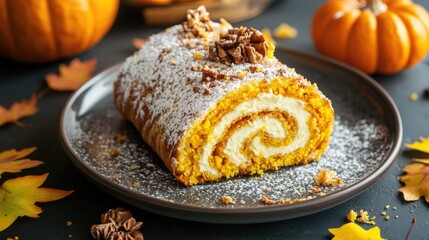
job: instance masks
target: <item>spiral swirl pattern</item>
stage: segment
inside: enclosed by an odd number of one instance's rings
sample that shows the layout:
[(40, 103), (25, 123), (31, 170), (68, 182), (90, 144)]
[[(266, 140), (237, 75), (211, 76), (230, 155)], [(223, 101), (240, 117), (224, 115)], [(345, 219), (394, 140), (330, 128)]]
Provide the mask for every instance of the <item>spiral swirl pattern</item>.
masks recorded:
[[(297, 149), (305, 146), (310, 136), (310, 132), (307, 121), (311, 114), (305, 108), (305, 102), (298, 99), (270, 93), (261, 93), (254, 98), (237, 105), (234, 110), (224, 115), (220, 121), (215, 127), (211, 135), (209, 135), (208, 140), (204, 146), (199, 165), (200, 171), (215, 175), (219, 172), (209, 164), (209, 158), (213, 151), (215, 146), (221, 139), (223, 135), (228, 129), (235, 122), (250, 114), (257, 114), (263, 112), (272, 112), (276, 111), (285, 112), (294, 119), (297, 125), (297, 131), (293, 140), (286, 146), (272, 146), (264, 144), (259, 136), (253, 138), (249, 149), (256, 155), (262, 155), (265, 159), (275, 155), (285, 155)], [(266, 115), (252, 121), (238, 129), (230, 136), (225, 145), (224, 152), (228, 157), (231, 162), (238, 166), (248, 161), (248, 158), (241, 151), (242, 147), (246, 140), (252, 136), (255, 132), (263, 131), (271, 137), (281, 139), (285, 138), (289, 133), (284, 128), (280, 120), (270, 116)]]

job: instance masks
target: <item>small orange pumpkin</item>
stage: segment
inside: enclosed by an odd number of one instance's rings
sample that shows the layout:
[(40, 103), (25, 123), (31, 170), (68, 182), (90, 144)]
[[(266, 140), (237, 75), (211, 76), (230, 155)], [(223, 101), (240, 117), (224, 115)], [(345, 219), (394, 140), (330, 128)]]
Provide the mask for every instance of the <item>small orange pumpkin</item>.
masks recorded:
[(365, 1), (349, 0), (329, 0), (317, 10), (312, 22), (312, 36), (316, 47), (321, 53), (352, 65), (369, 74), (375, 73), (392, 74), (413, 66), (425, 57), (429, 49), (429, 14), (425, 9), (409, 0), (369, 0)]
[(113, 24), (119, 7), (119, 0), (4, 0), (0, 0), (0, 55), (17, 61), (35, 63), (46, 62), (74, 55), (79, 53), (93, 46), (103, 37)]

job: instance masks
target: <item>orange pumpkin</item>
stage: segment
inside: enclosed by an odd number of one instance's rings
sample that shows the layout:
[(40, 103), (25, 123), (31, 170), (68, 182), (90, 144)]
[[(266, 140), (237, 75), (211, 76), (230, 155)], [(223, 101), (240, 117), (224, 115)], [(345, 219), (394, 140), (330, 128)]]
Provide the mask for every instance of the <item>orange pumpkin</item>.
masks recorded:
[(119, 0), (0, 0), (0, 55), (17, 61), (35, 63), (51, 61), (77, 54), (93, 46), (103, 37), (113, 24), (119, 7)]
[(352, 65), (369, 74), (375, 73), (392, 74), (413, 66), (425, 57), (429, 49), (429, 14), (425, 9), (409, 0), (369, 0), (365, 1), (349, 0), (330, 0), (320, 7), (313, 18), (312, 27), (312, 36), (316, 47), (321, 53)]

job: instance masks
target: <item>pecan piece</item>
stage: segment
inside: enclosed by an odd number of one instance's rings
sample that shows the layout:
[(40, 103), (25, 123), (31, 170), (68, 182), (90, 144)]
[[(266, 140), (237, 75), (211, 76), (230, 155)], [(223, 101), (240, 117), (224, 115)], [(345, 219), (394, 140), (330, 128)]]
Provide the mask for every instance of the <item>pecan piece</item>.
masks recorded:
[(261, 62), (264, 57), (267, 56), (268, 46), (262, 33), (254, 28), (241, 27), (239, 28), (235, 28), (229, 29), (227, 33), (221, 33), (219, 40), (210, 45), (209, 50), (209, 56), (210, 60), (217, 62), (232, 63), (239, 64), (246, 63), (257, 63)]
[(213, 31), (213, 27), (210, 20), (209, 13), (206, 9), (205, 6), (199, 6), (196, 10), (190, 9), (187, 11), (186, 20), (182, 24), (184, 31), (192, 33), (195, 37), (205, 37), (207, 36), (207, 32), (209, 32)]

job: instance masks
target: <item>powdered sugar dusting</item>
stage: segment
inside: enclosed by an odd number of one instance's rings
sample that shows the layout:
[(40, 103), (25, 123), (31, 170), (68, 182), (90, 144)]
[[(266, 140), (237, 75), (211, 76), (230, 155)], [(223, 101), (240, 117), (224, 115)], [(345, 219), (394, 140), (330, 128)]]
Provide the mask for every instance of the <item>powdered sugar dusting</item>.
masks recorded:
[[(109, 94), (94, 105), (90, 112), (76, 119), (76, 124), (70, 137), (73, 149), (86, 166), (118, 185), (128, 188), (142, 195), (187, 205), (216, 208), (233, 208), (262, 207), (267, 206), (260, 202), (261, 197), (265, 195), (272, 199), (289, 199), (312, 197), (323, 197), (312, 193), (312, 189), (315, 185), (314, 179), (319, 169), (335, 170), (344, 182), (338, 187), (326, 187), (321, 190), (327, 194), (339, 191), (370, 175), (376, 168), (382, 164), (392, 146), (392, 142), (388, 140), (388, 131), (385, 125), (372, 113), (337, 112), (334, 129), (329, 147), (319, 162), (314, 162), (307, 165), (283, 168), (278, 171), (270, 171), (261, 176), (242, 176), (215, 183), (186, 187), (178, 183), (162, 162), (143, 141), (135, 128), (118, 113), (112, 103), (112, 95)], [(227, 205), (220, 203), (219, 199), (226, 194), (238, 202), (234, 205)], [(114, 137), (117, 133), (127, 136), (126, 142), (115, 142)], [(119, 150), (118, 156), (111, 156), (108, 150), (113, 147)], [(346, 108), (339, 102), (338, 109), (353, 109), (353, 107)], [(354, 114), (354, 121), (346, 117)], [(369, 104), (361, 98), (360, 102), (365, 105)], [(270, 188), (269, 192), (263, 191)]]
[[(203, 38), (195, 38), (191, 39), (183, 38), (182, 25), (176, 25), (159, 34), (151, 36), (139, 52), (127, 59), (120, 70), (118, 91), (123, 95), (122, 110), (130, 97), (135, 100), (131, 103), (133, 108), (140, 109), (138, 113), (140, 117), (144, 117), (143, 106), (147, 107), (151, 117), (148, 122), (155, 120), (166, 132), (167, 139), (159, 139), (167, 142), (171, 146), (176, 145), (180, 139), (180, 132), (186, 130), (196, 118), (202, 115), (222, 97), (227, 93), (235, 90), (247, 82), (265, 80), (270, 81), (277, 77), (282, 76), (296, 78), (304, 84), (310, 84), (292, 69), (281, 63), (276, 59), (265, 58), (261, 64), (253, 64), (249, 63), (234, 65), (213, 62), (209, 60), (208, 45)], [(230, 77), (229, 81), (215, 81), (215, 84), (205, 85), (202, 71), (203, 67), (214, 70), (223, 75)], [(221, 32), (220, 24), (212, 22), (215, 30), (208, 37), (209, 41), (213, 39), (217, 33)], [(206, 94), (204, 88), (209, 88), (210, 94)], [(251, 71), (252, 68), (260, 71)], [(148, 93), (147, 89), (153, 90)]]

